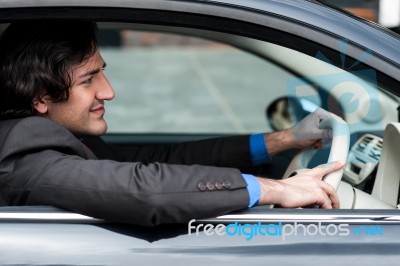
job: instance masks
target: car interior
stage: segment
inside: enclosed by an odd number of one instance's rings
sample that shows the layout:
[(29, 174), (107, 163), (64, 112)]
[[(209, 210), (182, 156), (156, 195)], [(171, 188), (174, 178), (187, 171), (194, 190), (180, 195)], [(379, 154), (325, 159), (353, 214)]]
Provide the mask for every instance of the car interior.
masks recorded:
[[(195, 56), (198, 63), (191, 66), (200, 78), (189, 81), (209, 88), (211, 96), (208, 102), (219, 102), (224, 116), (218, 123), (221, 127), (214, 127), (205, 124), (201, 125), (200, 120), (216, 120), (215, 113), (210, 112), (212, 117), (200, 116), (213, 107), (193, 101), (195, 94), (181, 94), (182, 99), (173, 99), (159, 83), (155, 85), (162, 96), (163, 101), (172, 100), (176, 106), (182, 101), (190, 104), (181, 107), (179, 113), (171, 113), (172, 119), (165, 119), (174, 126), (170, 128), (161, 126), (169, 110), (156, 110), (151, 120), (155, 119), (158, 126), (146, 128), (133, 128), (131, 132), (127, 131), (127, 122), (121, 127), (113, 127), (112, 121), (108, 135), (103, 138), (108, 142), (120, 146), (155, 144), (165, 144), (183, 141), (237, 134), (246, 134), (283, 129), (294, 124), (319, 107), (329, 110), (343, 119), (348, 126), (347, 145), (340, 142), (336, 148), (328, 147), (318, 151), (300, 151), (295, 157), (296, 151), (290, 151), (274, 158), (272, 163), (260, 168), (252, 169), (253, 173), (278, 178), (288, 175), (299, 168), (310, 168), (331, 160), (335, 153), (347, 151), (341, 158), (347, 158), (347, 163), (336, 185), (343, 209), (396, 209), (398, 204), (399, 178), (396, 174), (397, 170), (393, 156), (396, 146), (388, 143), (397, 143), (399, 132), (397, 127), (399, 98), (393, 94), (385, 90), (386, 84), (377, 79), (377, 70), (362, 64), (366, 59), (375, 56), (367, 50), (359, 52), (359, 58), (346, 58), (345, 53), (337, 54), (345, 64), (352, 64), (346, 68), (338, 68), (324, 52), (323, 46), (314, 56), (288, 48), (283, 45), (232, 34), (200, 29), (143, 24), (115, 23), (100, 23), (100, 28), (116, 33), (123, 39), (112, 44), (100, 42), (103, 55), (110, 64), (114, 66), (113, 60), (119, 52), (123, 54), (117, 57), (129, 58), (129, 51), (133, 53), (140, 51), (147, 55), (164, 50), (173, 53), (178, 51), (191, 61)], [(188, 44), (192, 38), (209, 43), (205, 47), (193, 45), (179, 46), (167, 45), (160, 43), (127, 47), (126, 36), (143, 36), (147, 34), (149, 38), (162, 38), (167, 41), (170, 34), (185, 39)], [(240, 75), (228, 68), (236, 54), (240, 54), (236, 67), (244, 71), (239, 64), (243, 58), (252, 58), (245, 67), (251, 68), (255, 61), (262, 59), (256, 74), (253, 69)], [(132, 97), (138, 94), (145, 94), (150, 87), (142, 86), (133, 80), (124, 84), (115, 77), (115, 83), (121, 83), (121, 89), (132, 90)], [(137, 69), (140, 64), (147, 60), (163, 64), (165, 68), (175, 68), (168, 60), (163, 62), (164, 57), (155, 58), (143, 56), (137, 64), (133, 55), (130, 67)], [(227, 54), (225, 58), (219, 56), (214, 66), (204, 63), (201, 53), (208, 49), (214, 58), (218, 54)], [(261, 105), (258, 109), (253, 107), (250, 112), (245, 113), (246, 117), (257, 117), (252, 126), (241, 122), (248, 118), (237, 115), (249, 105)], [(253, 89), (251, 83), (239, 83), (246, 79), (246, 75), (262, 84), (261, 88)], [(147, 73), (148, 77), (164, 79), (163, 75), (156, 73), (157, 67), (153, 67), (153, 73)], [(190, 83), (180, 83), (175, 75), (171, 84), (177, 87)], [(107, 73), (112, 83), (114, 79), (114, 71), (110, 68)], [(222, 77), (234, 80), (224, 84), (218, 79)], [(227, 72), (219, 77), (211, 71)], [(232, 83), (245, 86), (239, 89), (233, 88)], [(345, 47), (350, 45), (339, 40), (337, 44)], [(113, 104), (118, 105), (118, 99), (109, 105), (112, 114)], [(244, 102), (235, 101), (233, 94)], [(130, 117), (134, 121), (140, 121), (144, 118), (134, 118)], [(188, 75), (178, 69), (177, 74)], [(215, 65), (224, 65), (223, 71)], [(149, 99), (141, 101), (149, 104)], [(165, 80), (166, 87), (171, 85)], [(143, 106), (134, 106), (139, 110)], [(114, 119), (110, 114), (109, 121)], [(175, 60), (179, 60), (175, 53)], [(225, 125), (223, 119), (228, 120)], [(154, 106), (160, 105), (157, 101)], [(246, 96), (250, 102), (245, 101)], [(223, 60), (227, 60), (225, 66)]]

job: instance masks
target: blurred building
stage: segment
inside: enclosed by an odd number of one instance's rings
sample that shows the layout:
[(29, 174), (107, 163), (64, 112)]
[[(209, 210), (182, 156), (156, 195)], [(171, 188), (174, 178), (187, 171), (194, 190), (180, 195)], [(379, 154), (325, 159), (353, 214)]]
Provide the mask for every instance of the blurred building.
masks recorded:
[(391, 28), (395, 30), (399, 29), (400, 23), (400, 0), (323, 0), (323, 2), (342, 8), (356, 15), (364, 18), (371, 21), (376, 22), (386, 27)]

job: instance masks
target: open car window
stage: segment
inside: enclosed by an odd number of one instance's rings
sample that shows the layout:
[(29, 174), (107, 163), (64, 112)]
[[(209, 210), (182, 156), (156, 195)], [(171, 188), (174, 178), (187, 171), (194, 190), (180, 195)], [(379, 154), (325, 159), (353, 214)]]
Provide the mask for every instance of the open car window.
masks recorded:
[[(354, 71), (350, 66), (348, 71), (334, 66), (323, 52), (318, 51), (312, 56), (278, 45), (249, 38), (214, 32), (186, 29), (185, 34), (179, 32), (183, 29), (171, 27), (166, 30), (162, 27), (154, 26), (144, 29), (139, 26), (125, 24), (107, 24), (99, 35), (102, 54), (107, 63), (107, 77), (115, 89), (117, 97), (107, 104), (106, 118), (109, 126), (108, 133), (143, 134), (244, 134), (269, 131), (293, 125), (296, 121), (284, 118), (288, 113), (277, 100), (288, 96), (300, 99), (304, 108), (311, 112), (317, 108), (321, 107), (337, 114), (348, 122), (352, 133), (363, 131), (382, 131), (388, 122), (396, 121), (398, 99), (379, 90), (374, 69), (368, 68)], [(276, 112), (273, 118), (267, 116), (273, 104)], [(338, 46), (347, 44), (338, 42)]]
[[(339, 58), (332, 58), (332, 54), (326, 54), (325, 47), (316, 45), (313, 56), (283, 45), (232, 34), (188, 28), (119, 23), (100, 23), (100, 50), (107, 64), (107, 75), (116, 92), (117, 97), (107, 104), (108, 135), (105, 139), (121, 145), (140, 144), (144, 141), (137, 136), (156, 135), (153, 139), (146, 139), (146, 144), (171, 142), (164, 136), (177, 135), (176, 141), (199, 138), (202, 133), (208, 136), (223, 134), (249, 134), (284, 129), (294, 125), (308, 114), (320, 107), (341, 116), (347, 123), (351, 134), (348, 160), (342, 180), (368, 194), (372, 193), (377, 169), (380, 162), (384, 130), (388, 123), (397, 121), (398, 97), (386, 92), (380, 87), (385, 85), (377, 80), (377, 71), (364, 63), (374, 56), (367, 50), (358, 52), (357, 58), (347, 58), (345, 53), (337, 54)], [(315, 153), (305, 167), (311, 168), (328, 161), (330, 146)], [(284, 170), (291, 159), (278, 162), (279, 168)], [(338, 39), (337, 46), (346, 49), (350, 44)], [(280, 171), (271, 175), (280, 178), (284, 172)], [(342, 68), (338, 67), (337, 60), (342, 60)]]
[(119, 41), (115, 44), (100, 41), (102, 54), (107, 64), (107, 75), (116, 92), (117, 97), (109, 103), (106, 116), (109, 127), (108, 133), (209, 133), (238, 134), (271, 131), (265, 115), (266, 108), (272, 101), (285, 93), (286, 82), (294, 76), (278, 66), (255, 55), (221, 42), (178, 34), (122, 29), (114, 31), (107, 31), (102, 34), (114, 34)]

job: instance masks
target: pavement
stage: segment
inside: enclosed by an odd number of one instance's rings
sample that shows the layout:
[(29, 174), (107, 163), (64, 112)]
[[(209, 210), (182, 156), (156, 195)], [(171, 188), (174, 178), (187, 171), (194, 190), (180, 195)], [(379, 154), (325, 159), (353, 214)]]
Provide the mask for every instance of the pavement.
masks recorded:
[(108, 132), (128, 133), (231, 133), (235, 134), (261, 132), (270, 131), (265, 114), (265, 108), (275, 99), (285, 93), (286, 83), (290, 76), (269, 63), (253, 55), (235, 49), (167, 47), (143, 48), (104, 48), (100, 51), (107, 64), (106, 74), (116, 93), (116, 97), (113, 101), (106, 103), (106, 117), (109, 127)]

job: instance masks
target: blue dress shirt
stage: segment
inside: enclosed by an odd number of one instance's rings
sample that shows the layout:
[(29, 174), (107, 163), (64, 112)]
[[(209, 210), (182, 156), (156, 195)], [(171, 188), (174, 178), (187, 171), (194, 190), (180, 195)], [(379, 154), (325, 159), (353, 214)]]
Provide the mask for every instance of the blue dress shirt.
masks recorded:
[[(267, 150), (264, 139), (264, 133), (256, 134), (250, 136), (249, 140), (250, 144), (250, 151), (254, 166), (255, 165), (259, 165), (264, 163), (270, 160), (270, 157)], [(247, 174), (242, 174), (244, 179), (247, 184), (247, 189), (249, 194), (249, 198), (250, 198), (248, 207), (252, 207), (256, 205), (261, 194), (261, 189), (259, 184), (255, 176)]]

